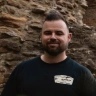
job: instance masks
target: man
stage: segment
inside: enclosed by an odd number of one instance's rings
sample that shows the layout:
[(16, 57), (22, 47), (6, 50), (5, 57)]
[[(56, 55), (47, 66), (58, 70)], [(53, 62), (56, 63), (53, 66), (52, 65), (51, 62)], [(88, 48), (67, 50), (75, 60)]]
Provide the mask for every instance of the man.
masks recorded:
[(33, 59), (23, 62), (16, 67), (9, 78), (7, 82), (1, 95), (2, 96), (96, 96), (96, 81), (95, 79), (89, 70), (80, 64), (70, 58), (66, 55), (66, 50), (68, 47), (68, 45), (71, 40), (72, 34), (70, 33), (63, 17), (60, 13), (55, 10), (53, 10), (49, 12), (49, 13), (46, 17), (42, 27), (42, 31), (40, 35), (41, 40), (44, 51), (44, 54)]

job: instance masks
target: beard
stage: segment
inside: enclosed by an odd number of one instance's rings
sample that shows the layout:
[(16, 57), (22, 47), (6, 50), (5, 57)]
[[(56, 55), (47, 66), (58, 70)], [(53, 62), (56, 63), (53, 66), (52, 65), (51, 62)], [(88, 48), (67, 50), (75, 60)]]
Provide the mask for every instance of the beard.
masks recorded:
[(62, 44), (60, 45), (59, 43), (55, 43), (59, 45), (57, 46), (53, 46), (53, 48), (51, 45), (51, 47), (48, 45), (53, 43), (47, 43), (46, 45), (42, 44), (43, 50), (48, 53), (48, 54), (52, 56), (56, 56), (61, 53), (65, 51), (66, 51), (66, 50), (68, 47), (68, 43), (64, 44)]

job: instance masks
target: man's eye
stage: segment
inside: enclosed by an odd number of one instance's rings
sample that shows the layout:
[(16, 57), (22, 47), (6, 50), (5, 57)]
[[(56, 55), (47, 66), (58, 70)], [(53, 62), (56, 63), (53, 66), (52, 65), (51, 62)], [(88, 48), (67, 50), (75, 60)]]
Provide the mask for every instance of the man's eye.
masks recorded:
[(65, 34), (61, 31), (56, 31), (56, 34), (59, 35), (63, 35)]
[(52, 33), (49, 31), (45, 31), (44, 34), (46, 35), (50, 35)]

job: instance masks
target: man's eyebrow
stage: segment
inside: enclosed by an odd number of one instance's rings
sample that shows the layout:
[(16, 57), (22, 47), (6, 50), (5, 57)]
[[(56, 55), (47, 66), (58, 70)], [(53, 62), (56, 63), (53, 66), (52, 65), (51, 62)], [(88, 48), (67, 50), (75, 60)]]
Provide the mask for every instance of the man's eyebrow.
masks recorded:
[(51, 30), (44, 30), (46, 31), (42, 31), (45, 32), (51, 32)]
[(50, 30), (46, 30), (42, 32), (45, 34), (50, 34), (52, 32)]
[(61, 30), (57, 30), (54, 32), (62, 32), (63, 34), (63, 31)]

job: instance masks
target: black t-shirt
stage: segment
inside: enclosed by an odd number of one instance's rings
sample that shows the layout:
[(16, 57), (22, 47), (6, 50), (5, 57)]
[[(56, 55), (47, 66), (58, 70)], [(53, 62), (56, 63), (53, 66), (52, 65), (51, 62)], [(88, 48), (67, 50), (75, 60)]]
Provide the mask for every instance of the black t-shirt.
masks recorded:
[(52, 64), (46, 63), (43, 61), (42, 61), (40, 57), (36, 57), (36, 58), (23, 62), (17, 66), (10, 76), (7, 82), (1, 95), (2, 96), (96, 96), (96, 81), (95, 79), (89, 70), (85, 67), (68, 57), (65, 60), (58, 63), (54, 63)]

